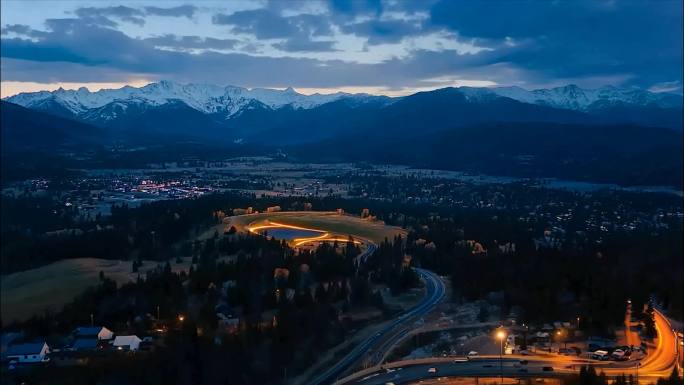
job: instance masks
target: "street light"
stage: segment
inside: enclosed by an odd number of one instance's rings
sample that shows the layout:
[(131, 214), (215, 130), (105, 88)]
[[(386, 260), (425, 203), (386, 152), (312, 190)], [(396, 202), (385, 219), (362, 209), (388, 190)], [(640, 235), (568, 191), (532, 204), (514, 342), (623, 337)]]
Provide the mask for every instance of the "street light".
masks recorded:
[(556, 334), (557, 334), (559, 342), (559, 351), (560, 349), (560, 342), (563, 342), (564, 344), (564, 348), (567, 348), (567, 340), (563, 338), (564, 331), (562, 330), (558, 330)]
[(502, 362), (503, 346), (503, 342), (506, 337), (505, 331), (501, 328), (497, 331), (496, 336), (496, 338), (499, 339), (500, 343), (500, 375), (501, 383), (503, 383), (503, 369)]

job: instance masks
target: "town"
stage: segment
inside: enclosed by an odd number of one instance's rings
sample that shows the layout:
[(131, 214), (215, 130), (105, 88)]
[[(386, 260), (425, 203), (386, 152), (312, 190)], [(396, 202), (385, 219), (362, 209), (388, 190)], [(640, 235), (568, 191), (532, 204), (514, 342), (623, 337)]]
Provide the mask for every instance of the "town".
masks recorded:
[[(636, 260), (617, 261), (616, 253), (652, 252), (673, 243), (684, 222), (679, 194), (602, 188), (578, 191), (533, 180), (502, 180), (471, 176), (439, 176), (439, 171), (408, 174), (406, 169), (349, 165), (334, 172), (322, 166), (274, 163), (284, 171), (270, 177), (266, 160), (260, 160), (257, 170), (244, 166), (255, 160), (244, 160), (223, 180), (216, 179), (215, 164), (165, 176), (155, 167), (122, 177), (118, 175), (66, 178), (59, 181), (28, 180), (5, 187), (2, 198), (22, 212), (2, 214), (15, 225), (4, 234), (3, 256), (32, 255), (31, 260), (3, 264), (3, 312), (18, 318), (3, 317), (3, 370), (19, 378), (27, 374), (46, 376), (62, 368), (77, 376), (79, 367), (114, 367), (127, 367), (131, 374), (156, 361), (183, 353), (191, 340), (202, 356), (248, 348), (246, 341), (272, 341), (269, 349), (282, 349), (273, 338), (286, 332), (288, 344), (314, 346), (313, 351), (341, 350), (381, 324), (423, 305), (421, 313), (401, 319), (412, 326), (407, 334), (393, 328), (382, 334), (377, 352), (361, 354), (335, 374), (362, 383), (379, 380), (374, 371), (385, 370), (385, 377), (395, 376), (395, 366), (415, 362), (438, 371), (461, 360), (484, 362), (498, 355), (523, 358), (511, 368), (515, 375), (529, 375), (548, 367), (556, 373), (577, 371), (583, 364), (596, 365), (604, 374), (634, 376), (640, 366), (642, 382), (668, 371), (681, 357), (681, 326), (661, 311), (680, 312), (679, 298), (664, 294), (676, 280), (677, 265), (647, 292), (621, 281), (621, 269), (631, 269)], [(263, 381), (299, 383), (320, 374), (331, 359), (305, 355), (253, 362), (249, 370), (260, 371)], [(30, 280), (46, 274), (57, 276), (78, 266), (85, 284), (66, 290), (60, 277), (47, 287)], [(573, 286), (587, 279), (581, 266), (598, 263), (591, 274), (601, 279), (591, 294)], [(106, 244), (110, 259), (95, 260), (84, 257), (102, 253), (101, 243), (128, 236), (129, 246)], [(319, 325), (322, 340), (316, 342), (295, 324)], [(660, 341), (671, 333), (678, 348), (663, 354)], [(329, 308), (331, 318), (311, 319), (310, 308)], [(410, 271), (413, 266), (429, 268), (442, 276), (430, 278)], [(167, 193), (169, 185), (182, 186), (193, 195), (179, 197)], [(480, 275), (494, 264), (503, 269), (501, 278)], [(570, 270), (557, 262), (568, 258), (583, 261)], [(91, 206), (102, 199), (102, 212), (89, 216)], [(611, 279), (603, 274), (612, 262), (618, 274)], [(422, 304), (436, 289), (441, 293), (428, 307)], [(534, 290), (542, 281), (552, 291), (546, 295)], [(17, 217), (28, 210), (34, 214), (30, 222)], [(521, 291), (515, 282), (521, 278), (531, 287)], [(31, 296), (20, 298), (15, 286)], [(250, 276), (240, 273), (260, 265)], [(536, 255), (533, 259), (519, 260), (521, 255)], [(634, 293), (630, 301), (619, 293)]]

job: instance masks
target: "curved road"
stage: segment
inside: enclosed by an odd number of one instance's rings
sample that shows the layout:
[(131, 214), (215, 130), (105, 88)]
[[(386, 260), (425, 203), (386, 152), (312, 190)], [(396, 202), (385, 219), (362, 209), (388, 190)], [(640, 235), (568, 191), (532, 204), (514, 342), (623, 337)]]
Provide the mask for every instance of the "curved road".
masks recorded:
[[(393, 383), (397, 385), (403, 384), (416, 383), (421, 380), (440, 377), (485, 377), (492, 378), (499, 377), (502, 372), (505, 377), (556, 377), (574, 372), (570, 369), (562, 368), (556, 368), (551, 372), (545, 371), (544, 367), (549, 365), (546, 361), (529, 359), (527, 365), (520, 365), (518, 359), (504, 359), (501, 367), (498, 358), (487, 358), (485, 359), (473, 359), (468, 361), (460, 360), (441, 360), (443, 362), (418, 364), (388, 368), (382, 371), (370, 374), (358, 380), (349, 382), (354, 384), (373, 385), (383, 385), (389, 383)], [(436, 368), (436, 373), (427, 372), (431, 368)]]
[(309, 385), (322, 385), (332, 383), (335, 379), (362, 359), (368, 352), (377, 350), (377, 347), (385, 344), (388, 338), (395, 338), (397, 332), (403, 331), (406, 326), (411, 324), (418, 318), (422, 317), (433, 309), (437, 303), (439, 303), (444, 296), (445, 292), (445, 288), (444, 284), (438, 276), (430, 271), (418, 268), (414, 268), (424, 281), (426, 285), (427, 290), (425, 298), (418, 304), (399, 316), (375, 334), (362, 341), (351, 351), (334, 365), (311, 381)]
[[(421, 380), (439, 377), (471, 376), (476, 377), (495, 377), (501, 375), (508, 377), (555, 377), (575, 373), (584, 365), (592, 365), (610, 377), (619, 376), (623, 374), (636, 374), (636, 368), (639, 364), (639, 380), (651, 383), (656, 378), (669, 376), (676, 363), (677, 355), (677, 338), (666, 317), (661, 312), (655, 311), (657, 338), (656, 347), (641, 361), (612, 362), (598, 361), (559, 355), (529, 356), (505, 356), (501, 371), (499, 357), (483, 356), (468, 360), (449, 358), (433, 358), (395, 362), (385, 365), (384, 370), (379, 367), (358, 372), (342, 379), (340, 383), (371, 385), (388, 383), (401, 384), (415, 383)], [(528, 364), (524, 366), (519, 364), (521, 359), (527, 360)], [(427, 371), (431, 368), (437, 369), (436, 374)], [(551, 367), (553, 371), (545, 371), (543, 367)]]

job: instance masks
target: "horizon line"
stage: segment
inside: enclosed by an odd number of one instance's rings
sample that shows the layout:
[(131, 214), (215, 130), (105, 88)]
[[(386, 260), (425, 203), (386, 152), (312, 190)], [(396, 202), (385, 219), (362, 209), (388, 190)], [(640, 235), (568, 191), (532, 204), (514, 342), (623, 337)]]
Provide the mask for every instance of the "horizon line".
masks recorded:
[[(328, 95), (337, 93), (358, 94), (367, 94), (375, 96), (398, 97), (406, 96), (422, 92), (427, 92), (449, 88), (477, 88), (481, 89), (510, 88), (518, 88), (529, 91), (560, 88), (573, 86), (585, 90), (597, 90), (606, 88), (629, 89), (636, 89), (656, 93), (670, 93), (676, 95), (681, 95), (681, 89), (672, 89), (656, 90), (643, 88), (635, 86), (622, 87), (614, 85), (604, 85), (599, 87), (585, 88), (572, 83), (546, 87), (538, 87), (526, 88), (519, 85), (505, 85), (493, 83), (476, 85), (470, 84), (449, 84), (433, 87), (406, 87), (395, 89), (379, 86), (361, 86), (323, 87), (250, 87), (231, 85), (224, 85), (201, 82), (181, 82), (165, 79), (154, 81), (140, 79), (127, 82), (61, 82), (47, 83), (12, 81), (0, 81), (0, 98), (4, 99), (24, 93), (53, 92), (60, 90), (69, 91), (77, 91), (82, 88), (94, 93), (105, 90), (119, 90), (129, 86), (138, 89), (153, 84), (164, 82), (168, 82), (181, 85), (203, 85), (216, 86), (225, 88), (229, 87), (242, 88), (249, 90), (261, 89), (280, 90), (292, 89), (299, 94), (307, 96), (317, 95)], [(470, 83), (468, 80), (463, 83)]]

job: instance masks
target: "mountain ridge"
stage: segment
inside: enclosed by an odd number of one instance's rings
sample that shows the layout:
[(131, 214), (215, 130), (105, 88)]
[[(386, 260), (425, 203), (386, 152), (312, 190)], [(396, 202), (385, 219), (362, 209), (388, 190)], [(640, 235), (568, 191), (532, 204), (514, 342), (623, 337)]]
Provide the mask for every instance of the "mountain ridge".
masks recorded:
[[(332, 94), (320, 94), (304, 95), (289, 87), (283, 90), (264, 88), (255, 88), (251, 89), (234, 86), (221, 86), (206, 84), (183, 84), (165, 80), (139, 87), (124, 86), (118, 89), (104, 89), (92, 92), (84, 87), (74, 90), (39, 91), (14, 95), (2, 99), (29, 108), (40, 109), (41, 103), (50, 99), (76, 115), (115, 102), (121, 102), (153, 105), (157, 106), (168, 103), (173, 100), (180, 100), (194, 109), (207, 114), (223, 113), (228, 119), (256, 101), (271, 109), (278, 109), (287, 106), (297, 109), (310, 109), (327, 103), (346, 98), (359, 100), (392, 102), (405, 98), (371, 95), (362, 93), (354, 94), (339, 92)], [(478, 100), (484, 97), (507, 97), (524, 103), (542, 105), (556, 108), (583, 111), (594, 110), (617, 105), (652, 106), (663, 108), (682, 108), (681, 95), (665, 93), (657, 93), (635, 88), (621, 88), (610, 86), (593, 89), (584, 89), (572, 84), (566, 86), (544, 89), (526, 90), (517, 86), (509, 87), (446, 87), (458, 90), (472, 100)], [(423, 92), (435, 92), (439, 89)]]

